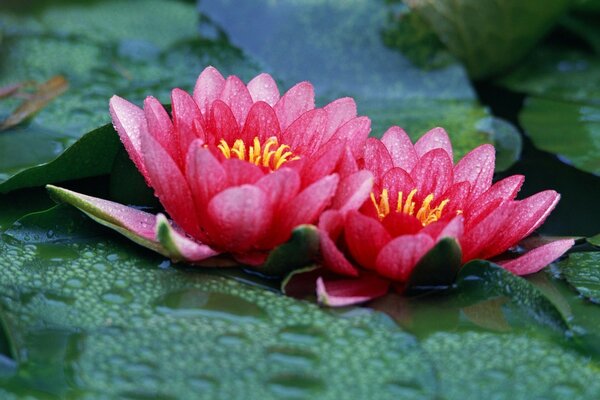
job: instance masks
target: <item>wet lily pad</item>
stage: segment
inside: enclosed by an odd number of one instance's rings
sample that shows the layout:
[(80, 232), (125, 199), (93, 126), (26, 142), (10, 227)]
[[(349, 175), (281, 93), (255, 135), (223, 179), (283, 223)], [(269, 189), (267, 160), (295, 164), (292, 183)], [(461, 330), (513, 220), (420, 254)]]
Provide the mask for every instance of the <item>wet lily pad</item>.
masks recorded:
[[(25, 13), (22, 5), (15, 3), (0, 12), (0, 23), (4, 32), (0, 62), (0, 87), (27, 81), (44, 82), (56, 75), (62, 75), (69, 83), (69, 89), (46, 105), (32, 118), (0, 133), (0, 183), (33, 166), (47, 163), (54, 159), (84, 134), (109, 122), (108, 99), (115, 93), (138, 102), (150, 94), (168, 103), (170, 90), (175, 87), (191, 90), (199, 72), (210, 63), (225, 73), (234, 72), (248, 79), (259, 71), (250, 60), (226, 42), (218, 40), (209, 41), (200, 39), (197, 30), (198, 14), (193, 4), (175, 1), (148, 0), (141, 8), (137, 3), (111, 0), (103, 2), (38, 2), (34, 5), (28, 3)], [(0, 100), (0, 120), (5, 120), (23, 101), (13, 96)], [(132, 23), (131, 15), (137, 15)]]
[[(5, 318), (14, 326), (16, 347), (25, 358), (13, 377), (0, 377), (0, 387), (21, 396), (44, 392), (56, 397), (94, 397), (99, 395), (112, 397), (241, 398), (250, 393), (261, 398), (278, 398), (289, 393), (304, 397), (362, 399), (376, 394), (378, 398), (396, 398), (398, 391), (405, 392), (404, 398), (434, 398), (436, 385), (431, 365), (413, 338), (376, 313), (365, 312), (352, 316), (337, 316), (312, 304), (301, 302), (200, 269), (184, 270), (174, 268), (164, 259), (113, 238), (81, 236), (78, 241), (48, 241), (47, 237), (34, 234), (24, 237), (26, 230), (39, 231), (41, 214), (22, 219), (18, 227), (0, 242), (0, 252), (7, 257), (0, 258), (0, 303), (5, 309)], [(45, 216), (46, 224), (53, 216), (64, 221), (67, 216), (54, 210)], [(88, 227), (102, 235), (105, 231), (90, 223)], [(79, 227), (86, 224), (77, 217)]]
[(520, 121), (537, 148), (557, 154), (564, 161), (582, 170), (598, 175), (600, 174), (600, 106), (587, 104), (582, 104), (551, 100), (535, 97), (531, 97), (526, 100), (525, 106), (520, 116)]
[(600, 252), (581, 252), (569, 255), (569, 257), (558, 263), (560, 270), (568, 282), (583, 296), (596, 303), (600, 303)]

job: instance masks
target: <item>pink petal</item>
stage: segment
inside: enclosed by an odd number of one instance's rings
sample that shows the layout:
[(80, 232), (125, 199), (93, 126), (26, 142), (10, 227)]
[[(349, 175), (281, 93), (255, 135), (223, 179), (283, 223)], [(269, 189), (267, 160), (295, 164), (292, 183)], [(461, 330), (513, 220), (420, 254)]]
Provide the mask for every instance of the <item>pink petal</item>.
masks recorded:
[(217, 99), (212, 106), (209, 122), (209, 130), (212, 136), (213, 136), (211, 141), (209, 137), (208, 143), (218, 145), (220, 140), (224, 139), (231, 147), (237, 139), (240, 139), (240, 128), (232, 111), (225, 103)]
[(379, 274), (399, 282), (405, 282), (418, 262), (435, 244), (434, 240), (429, 236), (425, 234), (417, 234), (415, 235), (406, 235), (395, 238), (384, 247), (381, 250), (376, 259), (376, 269)]
[(352, 153), (351, 149), (346, 145), (342, 151), (341, 158), (338, 165), (337, 170), (341, 177), (344, 177), (350, 175), (359, 171), (359, 167), (356, 159)]
[(264, 101), (272, 107), (276, 104), (280, 97), (280, 94), (275, 80), (267, 73), (262, 73), (254, 78), (248, 83), (247, 87), (254, 103), (255, 102)]
[(250, 145), (252, 144), (255, 137), (258, 137), (261, 144), (263, 144), (270, 137), (280, 138), (280, 129), (278, 120), (273, 109), (266, 103), (260, 100), (251, 107), (241, 133), (241, 139)]
[(229, 106), (234, 115), (239, 126), (243, 126), (249, 110), (253, 103), (252, 98), (245, 84), (236, 76), (229, 76), (226, 81), (222, 91), (219, 96), (219, 99)]
[(422, 233), (424, 233), (435, 239), (436, 242), (446, 237), (449, 237), (459, 239), (462, 237), (464, 230), (464, 219), (462, 215), (457, 215), (450, 219), (443, 219), (434, 223), (432, 223), (423, 228)]
[(343, 125), (335, 132), (331, 138), (331, 140), (339, 140), (347, 143), (352, 152), (357, 159), (363, 156), (365, 143), (371, 130), (371, 122), (369, 118), (365, 117), (357, 117), (350, 120)]
[(253, 184), (265, 175), (265, 174), (261, 168), (249, 162), (240, 160), (236, 158), (223, 160), (222, 165), (226, 173), (227, 177), (228, 186), (238, 186), (246, 184)]
[[(227, 187), (227, 176), (224, 168), (214, 156), (209, 149), (203, 147), (202, 141), (198, 139), (191, 144), (187, 155), (186, 168), (186, 176), (196, 205), (199, 212), (206, 209), (209, 201), (213, 196)], [(200, 215), (202, 221), (206, 215)]]
[(113, 124), (119, 135), (120, 139), (134, 164), (149, 184), (149, 179), (147, 170), (142, 157), (141, 140), (141, 136), (148, 134), (147, 124), (143, 110), (119, 96), (114, 95), (110, 100), (109, 107)]
[(213, 257), (220, 254), (208, 246), (190, 239), (184, 235), (181, 234), (174, 229), (163, 214), (158, 214), (156, 220), (156, 237), (164, 248), (169, 252), (169, 257), (178, 261), (180, 260), (193, 263)]
[(457, 164), (454, 169), (454, 182), (468, 181), (471, 185), (471, 192), (470, 199), (474, 199), (488, 189), (491, 185), (494, 171), (495, 161), (495, 150), (493, 146), (488, 144), (484, 144), (476, 148), (463, 157)]
[(295, 196), (297, 195), (300, 188), (300, 178), (297, 172), (292, 169), (283, 167), (271, 173), (265, 175), (256, 182), (255, 186), (263, 190), (267, 195), (271, 203), (276, 209), (283, 205), (290, 203)]
[(525, 179), (523, 175), (512, 175), (495, 183), (475, 201), (480, 204), (488, 202), (489, 199), (500, 198), (504, 200), (513, 200), (516, 196), (522, 185)]
[(335, 169), (341, 157), (344, 146), (343, 142), (334, 141), (325, 146), (321, 147), (316, 153), (306, 159), (307, 162), (304, 165), (302, 169), (302, 185), (305, 186), (310, 184), (332, 173)]
[(198, 224), (198, 221), (191, 193), (188, 184), (179, 168), (175, 162), (169, 155), (151, 135), (146, 135), (142, 137), (142, 148), (144, 156), (144, 162), (148, 169), (150, 180), (157, 196), (162, 204), (173, 220), (189, 234), (196, 238), (202, 238)]
[(393, 126), (384, 133), (381, 140), (388, 150), (392, 158), (394, 166), (404, 169), (406, 171), (411, 171), (418, 160), (418, 157), (415, 149), (410, 139), (404, 130), (397, 126)]
[(498, 233), (502, 228), (511, 223), (511, 216), (513, 209), (511, 203), (503, 203), (492, 209), (483, 219), (473, 226), (469, 226), (465, 232), (460, 242), (463, 253), (463, 263), (477, 257), (481, 258), (480, 253), (494, 242), (497, 238)]
[(422, 223), (415, 217), (410, 215), (398, 212), (390, 212), (382, 221), (382, 223), (386, 228), (392, 237), (396, 237), (406, 235), (410, 235), (415, 234), (423, 229)]
[(570, 239), (564, 239), (551, 242), (536, 248), (515, 259), (500, 263), (502, 267), (517, 275), (527, 275), (537, 272), (561, 256), (574, 245), (574, 240)]
[(225, 80), (218, 70), (211, 66), (205, 68), (199, 76), (194, 89), (193, 97), (204, 117), (207, 117), (212, 108), (212, 103), (218, 99), (225, 85)]
[(337, 130), (337, 129), (356, 116), (357, 110), (356, 104), (353, 98), (345, 97), (336, 100), (328, 104), (323, 108), (327, 114), (327, 123), (323, 138), (323, 142), (328, 141)]
[(385, 280), (370, 275), (354, 279), (335, 280), (327, 281), (320, 277), (317, 279), (317, 296), (320, 303), (333, 307), (344, 306), (361, 303), (383, 296), (389, 291), (389, 282)]
[(414, 148), (417, 153), (418, 157), (421, 157), (431, 150), (439, 148), (445, 150), (451, 160), (453, 160), (453, 154), (451, 142), (446, 132), (443, 128), (437, 127), (432, 129), (426, 133), (415, 143)]
[(234, 253), (243, 253), (252, 248), (255, 244), (265, 233), (271, 222), (272, 210), (266, 194), (258, 188), (250, 185), (241, 186), (228, 188), (214, 196), (208, 204), (206, 229), (209, 237), (221, 249)]
[(547, 190), (536, 194), (520, 201), (514, 201), (510, 202), (513, 211), (510, 216), (510, 219), (499, 233), (496, 238), (493, 245), (489, 246), (484, 253), (484, 257), (487, 258), (499, 254), (515, 244), (539, 227), (554, 208), (560, 199), (560, 195), (556, 192), (551, 190)]
[(418, 190), (418, 195), (421, 199), (432, 193), (437, 200), (453, 183), (453, 179), (452, 162), (445, 150), (441, 149), (435, 149), (430, 151), (420, 158), (411, 172), (412, 177)]
[(376, 219), (365, 216), (356, 211), (349, 211), (346, 217), (344, 233), (345, 241), (352, 256), (361, 266), (370, 269), (375, 269), (375, 264), (376, 258), (380, 250), (392, 239), (390, 235), (380, 222)]
[(335, 243), (343, 229), (344, 219), (341, 213), (334, 211), (328, 211), (323, 213), (319, 221), (319, 232), (321, 252), (323, 260), (323, 266), (327, 269), (344, 276), (359, 276), (359, 270), (351, 264), (337, 247)]
[(451, 186), (434, 204), (436, 207), (442, 200), (448, 199), (449, 201), (443, 210), (443, 215), (454, 215), (458, 213), (463, 213), (468, 206), (467, 202), (470, 192), (470, 182), (459, 182)]
[(364, 153), (364, 168), (372, 172), (376, 183), (379, 184), (386, 173), (393, 168), (393, 164), (392, 159), (386, 147), (380, 140), (373, 138), (368, 138), (366, 142)]
[(282, 143), (288, 145), (294, 153), (310, 154), (317, 150), (323, 135), (327, 118), (326, 113), (323, 109), (314, 109), (304, 113), (286, 128), (281, 135)]
[(287, 212), (285, 216), (285, 230), (290, 230), (301, 224), (310, 223), (315, 222), (319, 216), (330, 203), (338, 185), (339, 179), (338, 174), (332, 174), (320, 179), (303, 190), (296, 197), (288, 206)]
[(156, 98), (149, 96), (144, 100), (144, 110), (149, 131), (163, 149), (165, 149), (171, 157), (178, 165), (182, 165), (182, 158), (179, 152), (178, 140), (175, 136), (173, 124), (168, 114), (164, 108)]
[(284, 130), (301, 115), (315, 107), (313, 86), (308, 82), (301, 82), (289, 89), (279, 100), (274, 107), (276, 113), (282, 130)]
[(402, 192), (405, 200), (408, 193), (417, 187), (412, 178), (407, 172), (400, 168), (394, 167), (387, 172), (383, 177), (381, 181), (381, 189), (388, 189), (389, 195), (397, 199), (398, 193)]
[(361, 170), (341, 180), (333, 202), (332, 208), (337, 209), (341, 212), (344, 213), (350, 210), (355, 210), (360, 208), (364, 202), (368, 199), (372, 189), (373, 183), (373, 176), (369, 171)]
[(179, 144), (179, 151), (182, 157), (183, 162), (189, 147), (194, 140), (198, 138), (202, 140), (203, 145), (206, 141), (204, 129), (205, 123), (201, 113), (197, 105), (191, 96), (185, 91), (176, 88), (171, 92), (173, 122), (176, 134)]

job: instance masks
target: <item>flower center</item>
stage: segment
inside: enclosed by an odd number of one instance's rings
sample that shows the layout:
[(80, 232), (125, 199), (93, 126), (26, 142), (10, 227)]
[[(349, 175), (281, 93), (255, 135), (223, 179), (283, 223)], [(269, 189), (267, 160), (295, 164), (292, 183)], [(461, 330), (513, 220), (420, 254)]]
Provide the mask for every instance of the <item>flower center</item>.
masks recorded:
[[(444, 208), (450, 199), (445, 199), (439, 203), (436, 207), (431, 208), (431, 204), (434, 199), (434, 195), (430, 194), (423, 200), (419, 208), (416, 210), (416, 204), (413, 200), (414, 195), (417, 193), (417, 189), (413, 189), (404, 200), (402, 191), (397, 193), (395, 212), (402, 213), (409, 215), (414, 216), (425, 226), (440, 219)], [(378, 202), (373, 192), (369, 195), (375, 207), (380, 220), (384, 219), (391, 212), (389, 194), (387, 189), (383, 189)]]
[(247, 146), (242, 139), (235, 140), (233, 146), (229, 146), (225, 139), (221, 139), (217, 147), (218, 147), (226, 158), (230, 158), (234, 157), (243, 161), (247, 161), (256, 165), (268, 168), (271, 170), (276, 170), (282, 166), (285, 162), (299, 159), (301, 157), (294, 155), (290, 150), (290, 146), (283, 144), (279, 145), (277, 137), (269, 137), (262, 145), (258, 137), (254, 137), (253, 141), (251, 146)]

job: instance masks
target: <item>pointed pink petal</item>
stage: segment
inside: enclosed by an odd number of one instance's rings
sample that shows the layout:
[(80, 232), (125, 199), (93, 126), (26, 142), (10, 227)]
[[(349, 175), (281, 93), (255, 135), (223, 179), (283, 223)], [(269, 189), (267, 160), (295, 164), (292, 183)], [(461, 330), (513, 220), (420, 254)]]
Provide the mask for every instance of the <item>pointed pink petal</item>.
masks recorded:
[(418, 190), (417, 194), (421, 199), (430, 194), (433, 194), (436, 200), (452, 185), (453, 181), (452, 161), (445, 150), (441, 149), (435, 149), (430, 151), (420, 158), (410, 174), (414, 181)]
[(156, 220), (155, 232), (156, 237), (164, 248), (169, 252), (169, 257), (178, 261), (195, 262), (201, 261), (218, 255), (219, 253), (208, 246), (190, 239), (173, 228), (167, 219), (163, 214), (158, 214)]
[(364, 153), (364, 168), (372, 172), (374, 176), (376, 184), (381, 183), (382, 179), (387, 172), (393, 168), (393, 164), (392, 159), (385, 145), (379, 140), (375, 138), (367, 138)]
[(326, 105), (323, 109), (327, 114), (327, 125), (324, 133), (323, 142), (328, 141), (337, 130), (337, 129), (356, 116), (357, 110), (356, 104), (353, 98), (345, 97), (336, 100)]
[(339, 140), (347, 143), (353, 154), (357, 158), (363, 157), (365, 143), (371, 130), (371, 120), (367, 117), (357, 117), (350, 120), (343, 125), (335, 132), (331, 138), (331, 140)]
[(495, 150), (493, 146), (488, 144), (484, 144), (476, 148), (463, 157), (454, 168), (454, 182), (468, 181), (471, 185), (471, 189), (470, 200), (474, 199), (491, 187), (495, 164)]
[(509, 200), (514, 200), (524, 181), (524, 175), (513, 175), (499, 181), (494, 184), (487, 190), (483, 193), (472, 203), (472, 207), (481, 208), (485, 207), (496, 199)]
[(523, 200), (510, 202), (512, 209), (510, 219), (496, 237), (492, 245), (488, 246), (483, 254), (487, 258), (499, 254), (515, 244), (527, 236), (540, 226), (556, 205), (560, 199), (560, 195), (557, 192), (550, 190), (538, 193)]
[(161, 146), (171, 157), (178, 165), (182, 165), (182, 158), (179, 152), (178, 140), (175, 136), (173, 124), (168, 114), (164, 108), (156, 98), (149, 96), (144, 100), (144, 111), (149, 131)]
[(319, 277), (317, 281), (317, 293), (318, 301), (323, 304), (334, 307), (344, 306), (362, 303), (385, 295), (389, 289), (389, 282), (375, 276), (369, 275), (354, 279), (334, 280), (325, 281), (323, 278)]
[(249, 162), (240, 160), (236, 158), (223, 160), (222, 165), (226, 173), (227, 177), (228, 186), (238, 186), (246, 184), (253, 184), (265, 175), (261, 168)]
[(288, 145), (294, 153), (310, 154), (317, 150), (321, 141), (326, 122), (326, 113), (321, 109), (314, 109), (304, 113), (286, 128), (281, 135), (282, 143)]
[(245, 84), (236, 76), (229, 76), (226, 81), (222, 91), (218, 98), (229, 106), (234, 115), (239, 126), (243, 126), (245, 122), (248, 112), (253, 103), (252, 98)]
[(379, 274), (399, 282), (405, 282), (418, 262), (435, 244), (433, 239), (429, 236), (425, 234), (417, 234), (415, 235), (406, 235), (398, 237), (394, 239), (381, 249), (376, 260), (376, 269)]
[(570, 239), (560, 240), (551, 242), (531, 250), (516, 259), (500, 263), (502, 267), (517, 275), (527, 275), (537, 272), (561, 256), (574, 245), (574, 240)]
[(283, 205), (291, 202), (293, 198), (297, 195), (300, 188), (300, 178), (297, 172), (292, 169), (283, 167), (271, 173), (265, 175), (256, 182), (255, 186), (263, 190), (266, 193), (272, 205), (277, 208)]
[(350, 175), (359, 171), (359, 167), (356, 159), (352, 153), (351, 149), (346, 145), (342, 151), (341, 158), (338, 165), (337, 170), (341, 177), (344, 177)]
[(287, 235), (287, 231), (289, 231), (300, 224), (315, 223), (319, 216), (330, 203), (337, 189), (339, 178), (337, 174), (333, 174), (322, 178), (301, 191), (292, 202), (288, 205), (284, 223), (285, 229), (283, 233)]
[(169, 155), (151, 135), (142, 136), (142, 147), (144, 158), (144, 162), (147, 166), (150, 179), (156, 195), (173, 220), (189, 234), (196, 238), (202, 238), (198, 224), (198, 221), (191, 193), (188, 184), (176, 163)]
[(175, 88), (171, 94), (173, 122), (179, 146), (179, 151), (184, 162), (189, 147), (194, 140), (200, 138), (203, 145), (206, 141), (204, 129), (205, 123), (201, 113), (197, 105), (191, 96), (185, 91)]
[(328, 211), (323, 213), (319, 221), (319, 232), (321, 252), (323, 260), (323, 266), (327, 269), (344, 276), (359, 276), (359, 270), (351, 264), (337, 247), (335, 243), (342, 232), (344, 221), (342, 214), (336, 211)]
[[(199, 138), (191, 144), (187, 155), (186, 168), (186, 176), (189, 183), (193, 198), (199, 212), (206, 209), (209, 201), (213, 196), (227, 187), (227, 176), (224, 168), (208, 149), (204, 148), (201, 140)], [(201, 222), (205, 217), (202, 212), (200, 216)]]
[(408, 193), (417, 187), (412, 178), (407, 172), (400, 168), (394, 167), (387, 172), (383, 177), (381, 181), (381, 189), (388, 189), (389, 195), (397, 199), (398, 193), (402, 192), (405, 200)]
[(217, 99), (212, 106), (209, 122), (209, 130), (212, 136), (213, 136), (211, 141), (209, 137), (208, 143), (218, 145), (220, 140), (223, 139), (232, 147), (235, 140), (240, 139), (240, 128), (232, 111), (225, 103)]
[(143, 110), (135, 105), (118, 96), (114, 95), (110, 100), (109, 107), (113, 124), (119, 135), (120, 139), (134, 164), (149, 184), (149, 179), (147, 170), (142, 158), (141, 140), (141, 136), (148, 134), (147, 124)]
[(449, 237), (459, 239), (462, 237), (464, 230), (464, 219), (462, 215), (457, 215), (450, 219), (443, 219), (436, 222), (430, 224), (423, 228), (421, 232), (426, 234), (435, 239), (436, 242), (446, 237)]
[(268, 73), (262, 73), (254, 78), (248, 83), (247, 87), (254, 103), (255, 102), (264, 101), (272, 107), (276, 104), (280, 97), (279, 90), (275, 81)]
[(266, 194), (258, 188), (250, 185), (241, 186), (228, 188), (214, 196), (208, 204), (206, 229), (209, 237), (221, 249), (234, 253), (242, 253), (250, 250), (264, 234), (271, 222), (272, 210)]
[(258, 137), (261, 144), (263, 144), (267, 139), (272, 137), (279, 138), (281, 134), (278, 120), (273, 109), (266, 103), (260, 100), (251, 107), (241, 133), (241, 139), (250, 145), (255, 137)]
[(207, 117), (211, 110), (213, 102), (218, 99), (225, 85), (225, 80), (218, 70), (211, 66), (205, 68), (199, 76), (194, 89), (193, 97), (204, 117)]
[(418, 160), (418, 157), (415, 149), (410, 139), (404, 130), (397, 126), (393, 126), (384, 133), (381, 140), (388, 150), (392, 158), (394, 166), (404, 169), (406, 171), (411, 171)]
[(458, 213), (463, 213), (468, 206), (467, 203), (470, 191), (470, 183), (465, 181), (453, 184), (441, 197), (434, 202), (434, 207), (438, 205), (442, 200), (448, 199), (449, 201), (443, 210), (443, 215), (454, 215)]
[(302, 169), (302, 185), (306, 186), (320, 179), (329, 174), (333, 173), (341, 157), (344, 146), (343, 142), (334, 141), (325, 146), (321, 147), (316, 153), (311, 156), (306, 158), (306, 162)]
[[(384, 225), (392, 237), (396, 237), (406, 235), (411, 235), (415, 234), (423, 229), (422, 223), (415, 217), (407, 214), (396, 212), (391, 212), (382, 220), (382, 224)], [(378, 217), (375, 214), (374, 217)]]
[(375, 264), (376, 258), (380, 250), (392, 239), (390, 235), (380, 222), (376, 219), (365, 216), (356, 211), (351, 211), (346, 215), (344, 233), (345, 241), (352, 256), (361, 266), (370, 269), (375, 269)]
[(463, 263), (475, 258), (486, 258), (479, 255), (482, 251), (495, 242), (499, 231), (505, 226), (510, 223), (511, 215), (513, 209), (511, 204), (507, 202), (498, 205), (494, 208), (482, 219), (476, 224), (472, 226), (468, 226), (460, 242), (461, 247), (463, 251)]
[(284, 130), (301, 115), (315, 107), (313, 86), (308, 82), (301, 82), (289, 89), (279, 100), (275, 105), (274, 108), (280, 123), (281, 129)]
[(355, 210), (360, 208), (365, 201), (369, 198), (373, 185), (373, 176), (369, 171), (361, 170), (341, 180), (332, 205), (332, 208), (337, 209), (341, 212), (344, 213), (350, 210)]
[(414, 147), (419, 157), (421, 157), (431, 150), (439, 148), (445, 150), (451, 160), (453, 160), (453, 155), (451, 142), (446, 132), (443, 128), (437, 127), (432, 129), (426, 133), (415, 143)]

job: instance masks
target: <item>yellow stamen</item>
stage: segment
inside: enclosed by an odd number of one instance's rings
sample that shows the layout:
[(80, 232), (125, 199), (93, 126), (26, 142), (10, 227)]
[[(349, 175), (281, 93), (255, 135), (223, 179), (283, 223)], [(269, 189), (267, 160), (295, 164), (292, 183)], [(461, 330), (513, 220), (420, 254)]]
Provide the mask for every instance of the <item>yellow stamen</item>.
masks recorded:
[[(234, 141), (233, 146), (231, 146), (222, 138), (217, 147), (223, 154), (227, 158), (235, 158), (252, 163), (256, 165), (275, 170), (281, 167), (285, 162), (299, 159), (299, 156), (295, 156), (290, 150), (289, 146), (284, 144), (280, 145), (276, 137), (270, 137), (262, 145), (258, 137), (253, 138), (252, 145), (247, 147), (242, 139), (238, 139)], [(272, 150), (273, 147), (277, 150)]]
[[(435, 207), (431, 209), (431, 205), (434, 201), (434, 195), (430, 194), (424, 198), (415, 214), (416, 203), (413, 199), (417, 192), (417, 189), (413, 189), (408, 195), (404, 201), (404, 196), (402, 192), (398, 192), (397, 197), (395, 212), (414, 216), (425, 226), (440, 219), (442, 215), (444, 207), (449, 203), (449, 199), (444, 199)], [(383, 189), (378, 201), (374, 193), (370, 193), (370, 197), (375, 207), (379, 219), (383, 219), (390, 213), (389, 198), (389, 194), (387, 189)]]

